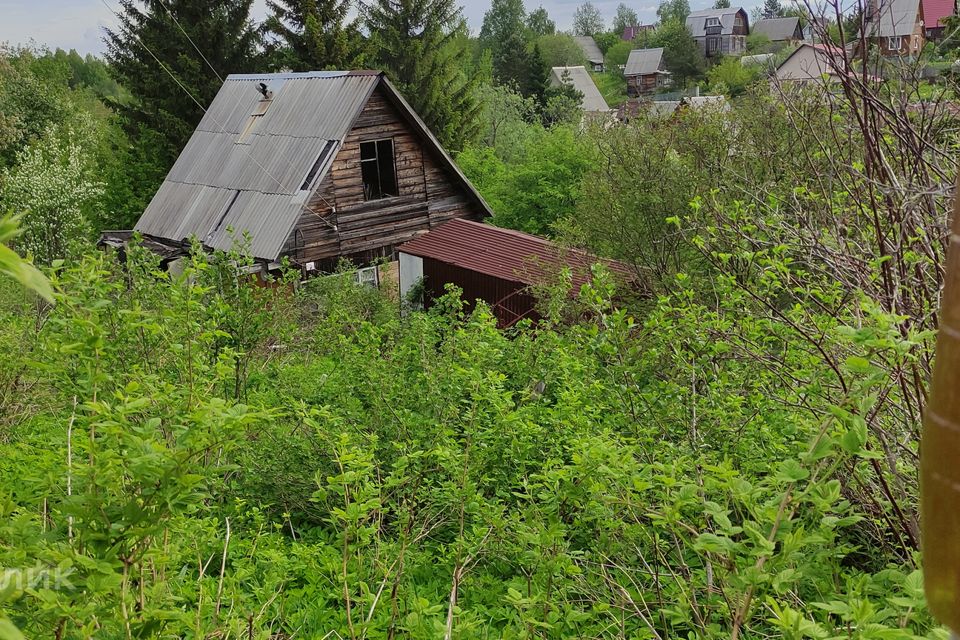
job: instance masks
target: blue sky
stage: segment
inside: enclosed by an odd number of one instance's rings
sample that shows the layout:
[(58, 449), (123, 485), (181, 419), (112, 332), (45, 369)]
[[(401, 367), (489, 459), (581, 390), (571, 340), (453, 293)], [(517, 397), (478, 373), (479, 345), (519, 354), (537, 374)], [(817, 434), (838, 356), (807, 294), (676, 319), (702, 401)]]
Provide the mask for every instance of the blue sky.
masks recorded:
[[(32, 41), (55, 48), (76, 49), (82, 53), (99, 53), (104, 49), (101, 39), (103, 26), (115, 25), (116, 19), (101, 0), (0, 0), (0, 41), (12, 44), (26, 44)], [(543, 4), (560, 29), (567, 29), (571, 26), (573, 12), (583, 0), (524, 0), (529, 11)], [(478, 31), (485, 11), (489, 6), (489, 0), (462, 0), (465, 15), (474, 31)], [(626, 4), (634, 9), (645, 24), (654, 21), (657, 0), (625, 0)], [(592, 0), (602, 13), (606, 22), (610, 23), (620, 0)], [(260, 19), (266, 12), (264, 0), (255, 0), (255, 16)], [(712, 5), (712, 0), (691, 0), (692, 8), (697, 9)], [(118, 0), (103, 0), (116, 10)], [(756, 4), (755, 0), (744, 4), (748, 9)]]

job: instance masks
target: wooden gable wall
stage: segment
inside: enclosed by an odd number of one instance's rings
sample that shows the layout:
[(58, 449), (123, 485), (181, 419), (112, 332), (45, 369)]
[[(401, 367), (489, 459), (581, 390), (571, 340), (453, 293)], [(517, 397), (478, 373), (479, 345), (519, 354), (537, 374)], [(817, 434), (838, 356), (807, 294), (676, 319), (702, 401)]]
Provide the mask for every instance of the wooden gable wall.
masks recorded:
[[(366, 262), (380, 256), (391, 256), (396, 246), (451, 218), (462, 217), (478, 220), (484, 215), (465, 190), (386, 96), (379, 87), (370, 98), (336, 156), (328, 173), (311, 199), (287, 242), (285, 254), (297, 263), (320, 262), (320, 268), (328, 268), (340, 257), (349, 257), (358, 262)], [(393, 139), (399, 196), (365, 202), (360, 164), (360, 143), (388, 138)]]

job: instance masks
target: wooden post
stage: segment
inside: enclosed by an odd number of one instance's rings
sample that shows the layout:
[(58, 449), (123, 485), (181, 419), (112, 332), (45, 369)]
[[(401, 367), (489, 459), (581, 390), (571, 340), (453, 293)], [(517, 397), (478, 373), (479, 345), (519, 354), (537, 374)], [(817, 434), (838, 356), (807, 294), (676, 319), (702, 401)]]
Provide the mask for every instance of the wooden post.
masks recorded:
[(925, 589), (931, 612), (956, 633), (960, 631), (960, 185), (955, 194), (953, 217), (945, 276), (931, 394), (924, 418), (924, 431), (921, 446), (921, 487), (922, 545), (925, 574)]

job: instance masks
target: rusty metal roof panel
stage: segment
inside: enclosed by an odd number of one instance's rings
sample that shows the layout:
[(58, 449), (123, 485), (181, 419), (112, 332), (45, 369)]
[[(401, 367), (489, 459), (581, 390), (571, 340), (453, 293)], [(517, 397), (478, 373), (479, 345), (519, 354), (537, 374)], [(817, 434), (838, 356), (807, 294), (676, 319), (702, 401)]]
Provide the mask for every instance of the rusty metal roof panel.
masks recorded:
[[(212, 248), (229, 249), (245, 230), (254, 237), (249, 251), (259, 259), (276, 260), (302, 211), (304, 198), (294, 198), (309, 170), (328, 141), (342, 141), (383, 76), (376, 72), (312, 72), (304, 73), (230, 75), (226, 81), (135, 228), (146, 235), (178, 241), (193, 235)], [(273, 96), (267, 104), (260, 89), (261, 82)], [(236, 230), (233, 236), (227, 233), (228, 227)], [(314, 183), (322, 182), (322, 174)]]
[(605, 264), (611, 271), (636, 283), (636, 274), (625, 264), (595, 256), (582, 251), (563, 248), (545, 239), (516, 231), (462, 219), (453, 219), (423, 235), (400, 246), (398, 250), (403, 253), (439, 261), (489, 276), (526, 285), (542, 284), (554, 272), (566, 266), (572, 270), (574, 291), (590, 280), (590, 265), (599, 262)]

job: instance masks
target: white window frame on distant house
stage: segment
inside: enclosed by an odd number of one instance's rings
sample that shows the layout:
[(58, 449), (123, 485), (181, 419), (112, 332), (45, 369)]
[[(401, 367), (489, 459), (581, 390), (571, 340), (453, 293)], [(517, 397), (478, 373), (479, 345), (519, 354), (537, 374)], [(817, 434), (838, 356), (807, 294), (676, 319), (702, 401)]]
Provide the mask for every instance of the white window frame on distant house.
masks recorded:
[(890, 51), (900, 51), (902, 47), (902, 36), (889, 36), (887, 43), (887, 49)]
[(707, 17), (705, 23), (705, 28), (716, 27), (721, 26), (720, 19), (716, 17)]
[(355, 275), (355, 280), (357, 284), (374, 288), (379, 288), (379, 271), (377, 266), (371, 266), (362, 268), (356, 270)]

